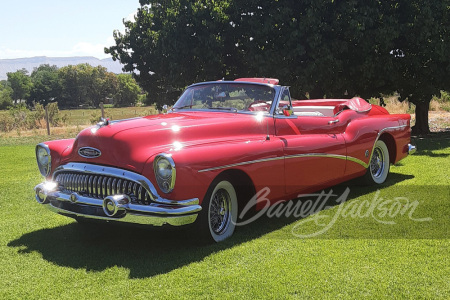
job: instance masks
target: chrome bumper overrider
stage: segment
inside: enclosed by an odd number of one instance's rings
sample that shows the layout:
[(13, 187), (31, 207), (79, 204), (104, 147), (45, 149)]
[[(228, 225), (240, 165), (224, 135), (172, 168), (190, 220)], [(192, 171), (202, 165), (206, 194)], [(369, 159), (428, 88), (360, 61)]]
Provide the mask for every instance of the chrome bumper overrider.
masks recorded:
[[(185, 201), (181, 201), (182, 205), (175, 204), (175, 201), (169, 204), (153, 203), (146, 205), (132, 204), (128, 195), (114, 195), (108, 196), (103, 199), (99, 199), (83, 196), (75, 192), (69, 194), (58, 191), (56, 182), (49, 181), (39, 184), (35, 188), (35, 197), (38, 203), (42, 204), (52, 211), (73, 218), (84, 218), (97, 219), (107, 221), (122, 222), (136, 224), (160, 226), (166, 224), (177, 226), (193, 223), (196, 219), (198, 214), (202, 210), (198, 199), (190, 199)], [(185, 204), (188, 201), (189, 205)]]

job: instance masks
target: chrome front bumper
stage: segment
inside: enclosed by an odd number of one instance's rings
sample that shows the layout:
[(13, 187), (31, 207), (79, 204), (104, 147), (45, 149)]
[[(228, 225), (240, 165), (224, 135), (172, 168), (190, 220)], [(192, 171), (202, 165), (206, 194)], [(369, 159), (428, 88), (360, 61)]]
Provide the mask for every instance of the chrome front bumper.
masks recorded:
[(102, 200), (83, 196), (75, 192), (68, 194), (57, 190), (57, 184), (53, 182), (49, 181), (37, 185), (34, 190), (36, 194), (35, 197), (37, 202), (44, 205), (50, 210), (59, 214), (74, 218), (86, 218), (107, 221), (159, 226), (166, 224), (177, 226), (193, 223), (196, 219), (198, 214), (202, 210), (198, 199), (189, 199), (180, 203), (189, 203), (189, 205), (177, 205), (174, 200), (171, 204), (152, 203), (147, 205), (132, 204), (127, 195), (117, 195), (109, 196)]

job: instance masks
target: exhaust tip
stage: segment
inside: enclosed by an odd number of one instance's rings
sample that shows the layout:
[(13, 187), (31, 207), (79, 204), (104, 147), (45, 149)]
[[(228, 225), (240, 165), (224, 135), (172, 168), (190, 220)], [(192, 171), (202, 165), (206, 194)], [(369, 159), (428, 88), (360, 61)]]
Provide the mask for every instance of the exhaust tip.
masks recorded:
[(415, 153), (417, 149), (416, 146), (412, 145), (413, 144), (408, 144), (408, 154), (410, 155)]
[(128, 195), (115, 195), (113, 196), (108, 196), (104, 199), (103, 204), (103, 210), (105, 214), (109, 217), (119, 216), (120, 215), (126, 213), (126, 209), (127, 205), (132, 201)]

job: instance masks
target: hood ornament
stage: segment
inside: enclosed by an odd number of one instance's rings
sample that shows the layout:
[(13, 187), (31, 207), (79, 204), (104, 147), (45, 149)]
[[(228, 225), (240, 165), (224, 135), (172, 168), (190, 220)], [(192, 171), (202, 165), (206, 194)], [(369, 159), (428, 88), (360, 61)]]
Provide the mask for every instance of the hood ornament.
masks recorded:
[(87, 158), (96, 158), (100, 156), (101, 156), (101, 151), (95, 148), (89, 147), (83, 147), (78, 150), (78, 154), (82, 157)]

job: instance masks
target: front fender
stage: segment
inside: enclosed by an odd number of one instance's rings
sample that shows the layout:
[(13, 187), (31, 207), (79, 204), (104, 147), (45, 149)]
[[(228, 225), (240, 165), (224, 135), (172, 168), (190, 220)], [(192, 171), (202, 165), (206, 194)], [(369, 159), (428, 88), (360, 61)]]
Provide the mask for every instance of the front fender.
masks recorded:
[(74, 144), (75, 139), (62, 139), (64, 140), (59, 140), (43, 142), (42, 144), (44, 144), (48, 146), (50, 150), (51, 159), (51, 170), (49, 174), (48, 179), (50, 179), (54, 171), (61, 163), (64, 159), (66, 157), (72, 152), (73, 142)]
[[(273, 192), (277, 194), (284, 191), (284, 159), (277, 159), (283, 157), (282, 142), (278, 139), (265, 140), (260, 138), (256, 140), (249, 140), (230, 141), (211, 144), (182, 147), (177, 150), (167, 151), (166, 154), (171, 154), (176, 166), (176, 180), (174, 189), (170, 194), (165, 194), (157, 187), (158, 193), (167, 198), (178, 200), (189, 198), (198, 198), (202, 201), (212, 181), (220, 174), (226, 170), (233, 169), (241, 170), (247, 174), (255, 184), (256, 189), (268, 186), (273, 186)], [(153, 160), (158, 153), (149, 158), (144, 169), (143, 174), (153, 182), (157, 182), (153, 171)], [(274, 174), (280, 174), (280, 176), (274, 176)]]

